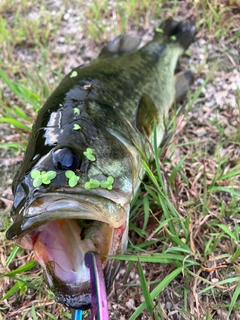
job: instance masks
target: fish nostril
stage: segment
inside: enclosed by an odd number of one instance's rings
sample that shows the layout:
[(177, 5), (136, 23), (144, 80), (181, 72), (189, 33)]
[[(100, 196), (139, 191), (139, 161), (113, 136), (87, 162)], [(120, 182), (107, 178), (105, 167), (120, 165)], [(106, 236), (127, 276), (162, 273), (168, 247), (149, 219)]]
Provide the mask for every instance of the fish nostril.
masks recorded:
[(61, 148), (63, 149), (59, 149), (53, 152), (52, 157), (53, 163), (56, 169), (63, 170), (74, 170), (78, 168), (79, 166), (79, 161), (77, 157), (71, 149), (67, 148)]
[(25, 198), (26, 196), (26, 192), (24, 190), (23, 186), (20, 184), (18, 184), (15, 192), (14, 198), (14, 202), (13, 204), (14, 208), (17, 208), (20, 204)]

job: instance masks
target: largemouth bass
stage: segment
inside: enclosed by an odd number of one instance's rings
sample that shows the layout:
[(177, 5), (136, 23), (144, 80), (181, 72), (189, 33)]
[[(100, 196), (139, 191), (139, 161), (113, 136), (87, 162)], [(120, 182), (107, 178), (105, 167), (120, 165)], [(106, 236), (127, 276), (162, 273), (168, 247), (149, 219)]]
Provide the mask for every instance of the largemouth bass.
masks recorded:
[(34, 250), (36, 260), (43, 266), (47, 283), (55, 294), (57, 301), (73, 308), (85, 309), (89, 307), (91, 301), (90, 282), (90, 273), (84, 262), (84, 254), (89, 251), (96, 251), (102, 260), (107, 289), (117, 272), (119, 265), (118, 261), (108, 258), (109, 255), (121, 254), (126, 250), (128, 238), (128, 223), (130, 204), (144, 174), (139, 149), (150, 157), (145, 140), (153, 141), (154, 123), (156, 123), (157, 141), (159, 145), (162, 140), (169, 109), (176, 98), (187, 91), (190, 80), (189, 73), (174, 75), (178, 59), (194, 39), (195, 29), (191, 21), (177, 22), (168, 18), (157, 30), (154, 39), (138, 50), (139, 39), (127, 35), (116, 38), (103, 49), (99, 57), (88, 66), (78, 67), (67, 75), (42, 107), (33, 126), (23, 162), (13, 182), (14, 201), (11, 213), (14, 222), (5, 235), (10, 239), (14, 239), (18, 245), (26, 249)]

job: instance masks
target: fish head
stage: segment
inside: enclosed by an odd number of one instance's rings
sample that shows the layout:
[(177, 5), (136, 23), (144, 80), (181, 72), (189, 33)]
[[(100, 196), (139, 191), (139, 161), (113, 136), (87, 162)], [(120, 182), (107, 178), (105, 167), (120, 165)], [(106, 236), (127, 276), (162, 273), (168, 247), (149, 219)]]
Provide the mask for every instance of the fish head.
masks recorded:
[[(21, 168), (14, 181), (13, 186), (14, 201), (11, 214), (14, 220), (13, 225), (7, 230), (6, 237), (15, 240), (17, 245), (28, 250), (34, 250), (35, 258), (43, 267), (46, 281), (56, 297), (57, 301), (73, 308), (85, 309), (90, 307), (91, 297), (90, 272), (85, 263), (84, 256), (89, 251), (95, 251), (100, 257), (103, 268), (107, 291), (119, 267), (119, 261), (109, 258), (110, 255), (121, 254), (126, 250), (128, 235), (128, 218), (131, 196), (133, 192), (132, 177), (132, 163), (129, 159), (125, 145), (116, 138), (114, 144), (109, 142), (113, 135), (109, 133), (98, 131), (98, 139), (92, 139), (89, 145), (93, 146), (90, 152), (93, 157), (87, 154), (86, 142), (78, 138), (83, 134), (74, 130), (66, 131), (69, 125), (66, 125), (65, 132), (56, 138), (59, 142), (50, 146), (45, 144), (41, 146), (41, 141), (36, 138), (36, 129), (33, 133)], [(70, 185), (70, 179), (66, 172), (71, 172), (77, 180), (76, 186)], [(99, 138), (102, 144), (106, 143), (106, 134), (108, 136), (108, 148), (99, 145)], [(54, 176), (49, 176), (49, 181), (42, 176), (54, 171)], [(49, 129), (52, 137), (51, 128), (45, 128), (45, 136)], [(90, 180), (98, 185), (89, 185)], [(108, 176), (111, 181), (107, 184)], [(31, 151), (34, 145), (35, 151)], [(94, 133), (90, 136), (94, 138)], [(40, 177), (40, 182), (36, 180)]]

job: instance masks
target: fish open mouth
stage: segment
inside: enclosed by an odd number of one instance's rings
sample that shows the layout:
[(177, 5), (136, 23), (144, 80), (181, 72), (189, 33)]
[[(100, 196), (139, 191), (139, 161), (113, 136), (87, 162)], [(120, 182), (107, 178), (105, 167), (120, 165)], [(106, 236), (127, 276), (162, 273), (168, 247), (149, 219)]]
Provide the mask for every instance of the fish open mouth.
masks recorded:
[[(86, 203), (81, 203), (74, 201), (60, 197), (55, 197), (54, 201), (46, 196), (35, 201), (28, 209), (28, 213), (31, 217), (22, 222), (22, 228), (28, 231), (20, 238), (16, 239), (17, 245), (29, 250), (34, 250), (35, 258), (43, 267), (47, 283), (56, 296), (57, 301), (73, 308), (79, 308), (84, 309), (89, 307), (91, 302), (90, 272), (88, 268), (85, 264), (84, 257), (88, 251), (93, 251), (97, 253), (101, 260), (107, 286), (110, 285), (112, 276), (110, 270), (116, 269), (116, 262), (108, 257), (109, 255), (121, 253), (123, 249), (122, 246), (125, 241), (126, 227), (126, 210), (121, 211), (119, 205), (117, 207), (119, 220), (107, 218), (108, 214), (99, 212), (97, 207)], [(111, 202), (107, 210), (113, 211), (114, 207)], [(78, 212), (75, 210), (78, 206)]]

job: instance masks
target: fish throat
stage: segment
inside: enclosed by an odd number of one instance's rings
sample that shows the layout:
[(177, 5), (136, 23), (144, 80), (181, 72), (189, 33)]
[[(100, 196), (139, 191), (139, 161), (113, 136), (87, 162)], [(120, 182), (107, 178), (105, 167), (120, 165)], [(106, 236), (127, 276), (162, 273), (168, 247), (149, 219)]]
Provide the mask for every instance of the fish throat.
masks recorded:
[(111, 246), (113, 239), (113, 234), (114, 228), (110, 225), (101, 221), (74, 219), (60, 219), (48, 222), (38, 227), (32, 231), (23, 238), (17, 240), (17, 244), (28, 249), (34, 250), (36, 259), (43, 267), (47, 274), (47, 278), (50, 286), (54, 284), (55, 281), (60, 282), (66, 282), (69, 284), (76, 284), (80, 282), (84, 282), (89, 281), (89, 269), (85, 267), (84, 258), (85, 252), (92, 251), (97, 252), (101, 258), (102, 264), (105, 266), (108, 254), (111, 250)]

